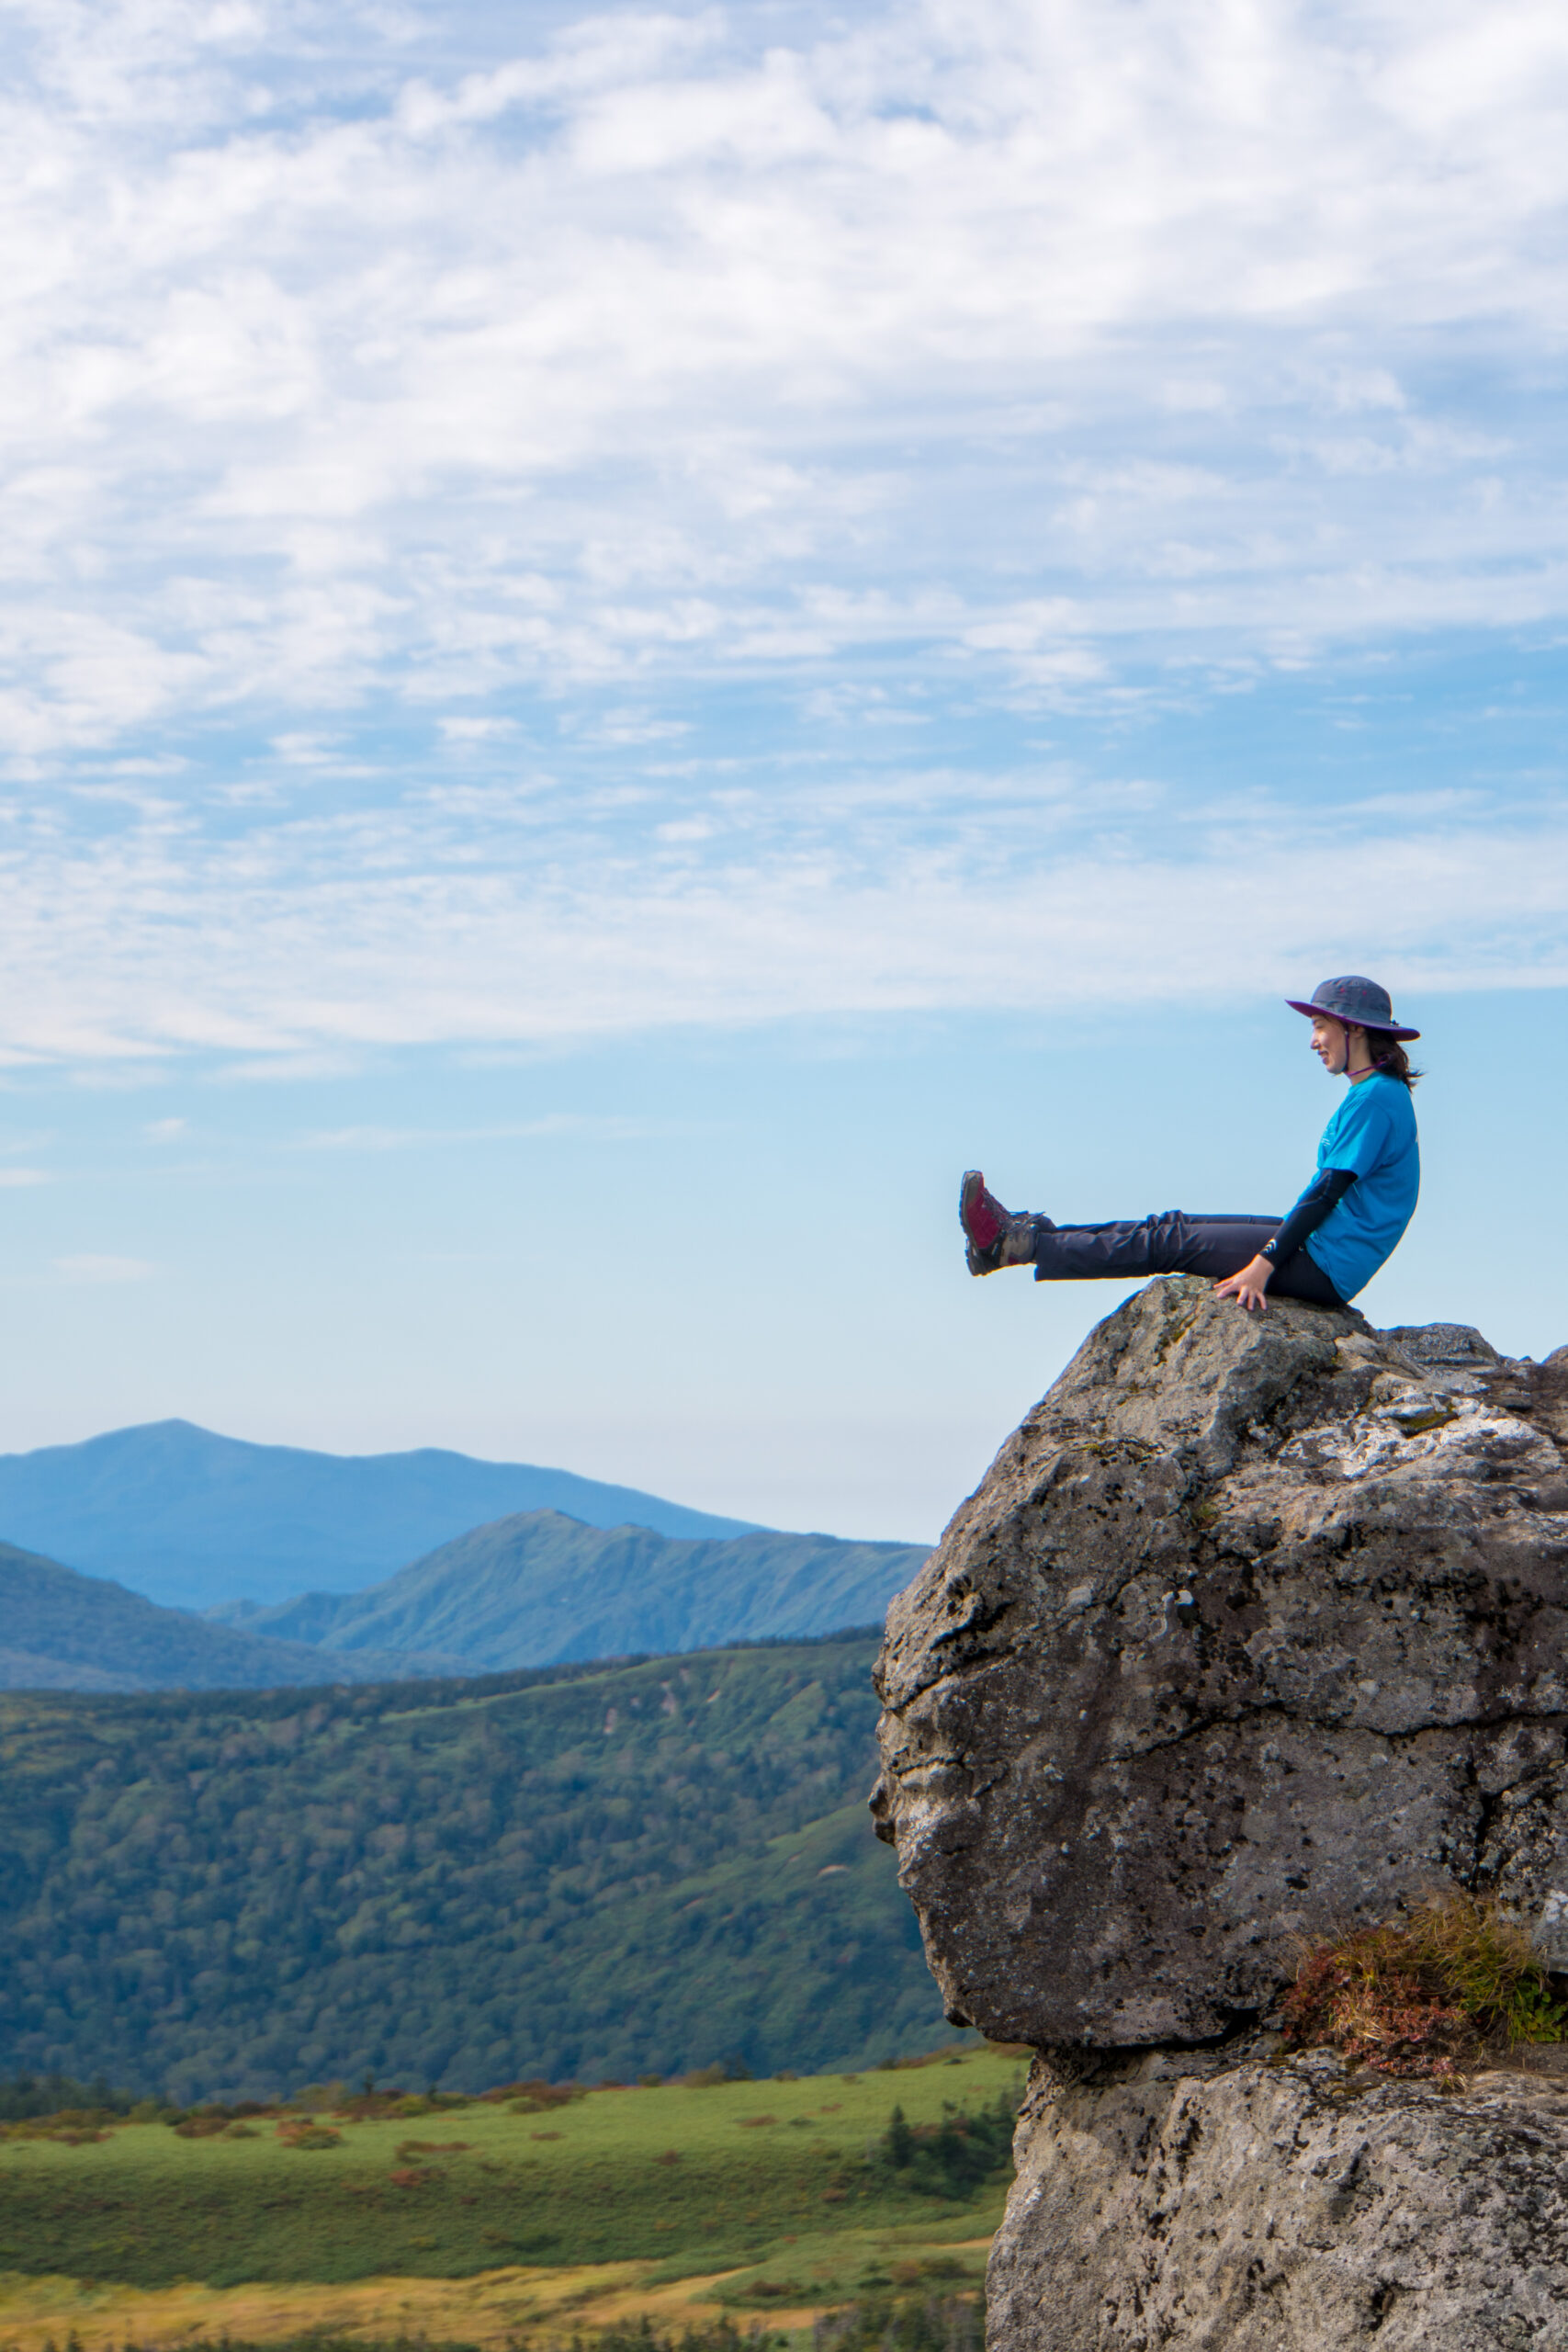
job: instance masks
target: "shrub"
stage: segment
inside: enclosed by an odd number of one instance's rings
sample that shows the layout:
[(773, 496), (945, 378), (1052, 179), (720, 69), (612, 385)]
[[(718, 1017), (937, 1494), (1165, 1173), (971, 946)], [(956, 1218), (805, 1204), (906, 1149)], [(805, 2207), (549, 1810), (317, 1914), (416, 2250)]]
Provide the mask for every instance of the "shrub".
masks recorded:
[(441, 2094), (432, 2096), (411, 2093), (394, 2086), (384, 2089), (373, 2089), (338, 2098), (330, 2102), (333, 2113), (350, 2121), (414, 2119), (456, 2105), (468, 2104), (466, 2100)]
[(1522, 1926), (1506, 1917), (1495, 1902), (1452, 1893), (1430, 1898), (1404, 1920), (1341, 1935), (1305, 1952), (1282, 2008), (1287, 2044), (1336, 2048), (1351, 2064), (1365, 2064), (1388, 2075), (1452, 2079), (1480, 2056), (1484, 2043), (1554, 2042), (1563, 2040), (1568, 2009), (1556, 1999), (1548, 1970)]
[[(969, 2045), (963, 2042), (953, 2042), (925, 2052), (901, 2056), (886, 2057), (877, 2063), (875, 2072), (886, 2072), (921, 2069), (942, 2064), (960, 2062)], [(1033, 2056), (1032, 2050), (1024, 2045), (991, 2044), (992, 2048), (1006, 2056)]]
[(92, 2126), (74, 2123), (56, 2118), (12, 2125), (0, 2130), (0, 2135), (7, 2138), (42, 2140), (73, 2146), (89, 2144), (103, 2141), (109, 2136), (107, 2131)]
[(523, 2113), (543, 2112), (586, 2097), (588, 2086), (575, 2083), (556, 2084), (541, 2079), (527, 2079), (510, 2083), (482, 2093), (481, 2099), (486, 2103), (504, 2102), (511, 2112)]
[(784, 2352), (789, 2339), (783, 2335), (770, 2335), (754, 2325), (743, 2333), (728, 2317), (700, 2328), (687, 2326), (678, 2336), (671, 2328), (660, 2332), (646, 2313), (614, 2323), (592, 2335), (586, 2344), (579, 2334), (571, 2338), (571, 2352)]
[(1008, 2097), (1003, 2093), (989, 2105), (973, 2112), (955, 2109), (946, 2101), (940, 2124), (910, 2126), (899, 2107), (893, 2108), (887, 2129), (876, 2145), (875, 2155), (894, 2175), (899, 2185), (921, 2193), (951, 2199), (965, 2199), (1010, 2162), (1015, 2114)]
[[(288, 2337), (270, 2339), (265, 2345), (225, 2335), (216, 2341), (199, 2333), (182, 2340), (182, 2352), (479, 2352), (479, 2347), (468, 2342), (399, 2335), (395, 2336), (362, 2336), (327, 2328), (309, 2330)], [(128, 2336), (123, 2352), (155, 2352), (155, 2347), (135, 2345)], [(73, 2332), (67, 2339), (66, 2352), (80, 2346)]]
[(57, 2073), (40, 2078), (23, 2074), (0, 2084), (0, 2122), (15, 2122), (57, 2116), (76, 2118), (86, 2112), (106, 2122), (129, 2113), (133, 2104), (130, 2095), (113, 2091), (101, 2075), (87, 2085)]
[(829, 2313), (813, 2324), (813, 2352), (979, 2352), (984, 2335), (984, 2310), (979, 2296), (914, 2294), (895, 2297), (874, 2293), (842, 2310)]
[(101, 2109), (67, 2108), (0, 2126), (0, 2139), (56, 2141), (69, 2145), (89, 2144), (107, 2138), (107, 2127), (120, 2119), (114, 2111)]
[(277, 2137), (288, 2147), (310, 2150), (329, 2148), (342, 2144), (343, 2133), (333, 2127), (318, 2123), (311, 2116), (281, 2122), (277, 2128)]

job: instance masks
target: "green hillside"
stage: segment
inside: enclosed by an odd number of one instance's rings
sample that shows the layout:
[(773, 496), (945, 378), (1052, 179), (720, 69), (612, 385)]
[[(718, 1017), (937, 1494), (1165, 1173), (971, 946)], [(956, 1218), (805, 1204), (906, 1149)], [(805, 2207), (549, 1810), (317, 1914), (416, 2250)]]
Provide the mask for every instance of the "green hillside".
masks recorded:
[(913, 1577), (928, 1554), (923, 1546), (759, 1532), (723, 1541), (674, 1539), (633, 1524), (604, 1531), (549, 1509), (513, 1515), (470, 1531), (368, 1590), (350, 1595), (308, 1594), (268, 1610), (225, 1606), (213, 1617), (289, 1643), (317, 1643), (335, 1656), (356, 1657), (361, 1651), (438, 1653), (479, 1671), (502, 1671), (553, 1662), (689, 1649), (747, 1639), (807, 1637), (880, 1620), (891, 1597)]
[[(177, 1610), (162, 1608), (112, 1581), (86, 1576), (37, 1555), (0, 1543), (0, 1690), (141, 1690), (154, 1689), (262, 1689), (319, 1680), (323, 1670), (319, 1656), (302, 1643), (204, 1622)], [(412, 1660), (367, 1648), (345, 1659), (340, 1670), (344, 1679), (361, 1681), (414, 1671), (453, 1672), (455, 1663), (434, 1658)]]
[(728, 2062), (759, 2073), (868, 2063), (940, 2041), (946, 2030), (889, 1851), (872, 1838), (863, 1804), (873, 1772), (872, 1638), (861, 1636), (480, 1679), (292, 1692), (0, 1698), (0, 2074), (57, 2070), (172, 2097), (267, 2097), (313, 2080), (365, 2075), (471, 2090), (519, 2076), (621, 2078)]
[(693, 1649), (745, 1639), (811, 1637), (880, 1619), (887, 1601), (925, 1558), (921, 1547), (761, 1532), (724, 1540), (674, 1540), (637, 1526), (603, 1531), (553, 1510), (538, 1510), (479, 1527), (363, 1594), (308, 1594), (271, 1610), (243, 1602), (218, 1607), (202, 1618), (156, 1605), (120, 1585), (0, 1543), (0, 1690), (136, 1690), (299, 1688), (330, 1677), (350, 1683), (502, 1671), (568, 1661)]

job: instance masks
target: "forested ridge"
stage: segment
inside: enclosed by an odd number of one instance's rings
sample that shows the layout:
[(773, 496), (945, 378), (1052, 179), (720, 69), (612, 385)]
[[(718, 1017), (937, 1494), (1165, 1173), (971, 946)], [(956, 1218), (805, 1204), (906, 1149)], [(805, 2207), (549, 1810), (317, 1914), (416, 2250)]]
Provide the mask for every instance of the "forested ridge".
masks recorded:
[(0, 2073), (57, 2069), (170, 2098), (268, 2096), (318, 2078), (373, 2076), (474, 2089), (515, 2076), (626, 2076), (728, 2062), (757, 2070), (863, 2063), (941, 2039), (946, 2030), (889, 1853), (871, 1838), (863, 1803), (873, 1771), (872, 1636), (864, 1635), (468, 1680), (297, 1691), (0, 1697), (0, 1893), (8, 1924), (0, 1967)]
[(547, 1510), (479, 1525), (380, 1583), (354, 1593), (306, 1592), (277, 1608), (227, 1601), (200, 1617), (155, 1604), (123, 1587), (0, 1541), (0, 1690), (115, 1692), (311, 1687), (325, 1679), (357, 1682), (525, 1671), (550, 1664), (689, 1651), (769, 1639), (812, 1640), (847, 1626), (880, 1622), (890, 1597), (917, 1573), (926, 1555), (920, 1547), (762, 1532), (720, 1540), (678, 1540), (636, 1525), (602, 1530)]
[(464, 1670), (461, 1660), (364, 1649), (326, 1665), (306, 1642), (256, 1635), (242, 1627), (205, 1622), (181, 1610), (164, 1608), (108, 1579), (85, 1576), (59, 1563), (0, 1541), (0, 1690), (119, 1692), (173, 1688), (271, 1690), (288, 1685), (310, 1686), (329, 1673), (355, 1682), (428, 1672), (445, 1675)]
[(891, 1597), (918, 1573), (928, 1554), (922, 1546), (761, 1531), (721, 1541), (674, 1539), (637, 1525), (601, 1530), (553, 1510), (537, 1510), (472, 1529), (378, 1585), (349, 1595), (306, 1593), (276, 1608), (258, 1611), (239, 1604), (213, 1611), (213, 1618), (283, 1642), (317, 1644), (333, 1657), (423, 1653), (417, 1670), (495, 1672), (637, 1653), (666, 1654), (763, 1638), (814, 1638), (849, 1625), (881, 1622)]

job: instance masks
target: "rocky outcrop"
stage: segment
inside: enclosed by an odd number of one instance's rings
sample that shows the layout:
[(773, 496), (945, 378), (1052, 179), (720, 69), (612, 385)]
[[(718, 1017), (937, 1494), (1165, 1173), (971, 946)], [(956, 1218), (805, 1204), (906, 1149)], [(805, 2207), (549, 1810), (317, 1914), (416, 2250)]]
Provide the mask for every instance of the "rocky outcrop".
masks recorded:
[[(1258, 2038), (1305, 1942), (1455, 1886), (1495, 1894), (1531, 1925), (1551, 1962), (1568, 1967), (1568, 1355), (1513, 1363), (1460, 1326), (1378, 1333), (1359, 1317), (1280, 1301), (1256, 1320), (1196, 1280), (1158, 1279), (1105, 1320), (1011, 1440), (890, 1615), (880, 1665), (883, 1770), (872, 1804), (892, 1843), (951, 2018), (1047, 2052), (1019, 2137), (1020, 2179), (993, 2264), (993, 2333), (1009, 2352), (1180, 2346), (1325, 2347), (1354, 2343), (1568, 2346), (1568, 2320), (1541, 2316), (1565, 2287), (1553, 2167), (1568, 2160), (1568, 2105), (1548, 2081), (1516, 2075), (1459, 2097), (1394, 2083), (1350, 2098), (1334, 2059), (1272, 2063)], [(1544, 2285), (1512, 2301), (1486, 2274), (1524, 2245)]]
[(1038, 2065), (1019, 2135), (1020, 2171), (990, 2262), (989, 2338), (1010, 2352), (1559, 2352), (1568, 2342), (1568, 2085), (1517, 2074), (1487, 2073), (1459, 2093), (1345, 2074), (1326, 2054), (1274, 2065), (1252, 2056), (1143, 2055), (1103, 2064), (1098, 2078), (1064, 2086)]
[(1257, 1321), (1191, 1278), (1156, 1280), (1100, 1325), (1001, 1453), (920, 1575), (892, 1605), (879, 1669), (884, 1769), (873, 1808), (893, 1842), (950, 2017), (1005, 2041), (1105, 2046), (1205, 2041), (1261, 2013), (1291, 1973), (1299, 1939), (1369, 1919), (1445, 1884), (1496, 1891), (1539, 1924), (1551, 1951), (1568, 1962), (1568, 1469), (1558, 1443), (1568, 1370), (1506, 1364), (1472, 1335), (1377, 1334), (1359, 1317), (1280, 1302)]

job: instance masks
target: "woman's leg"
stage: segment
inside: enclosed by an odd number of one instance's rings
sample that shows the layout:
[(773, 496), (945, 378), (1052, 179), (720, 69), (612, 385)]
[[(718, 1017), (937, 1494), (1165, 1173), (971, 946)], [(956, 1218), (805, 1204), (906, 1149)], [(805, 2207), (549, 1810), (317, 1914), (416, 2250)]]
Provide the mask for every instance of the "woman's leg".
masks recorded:
[[(1174, 1211), (1138, 1221), (1057, 1227), (1046, 1216), (1010, 1213), (987, 1189), (980, 1170), (964, 1173), (960, 1192), (960, 1216), (970, 1272), (979, 1275), (1032, 1263), (1036, 1280), (1133, 1279), (1150, 1274), (1179, 1272), (1221, 1282), (1244, 1268), (1280, 1228), (1279, 1217), (1190, 1214)], [(1278, 1268), (1269, 1285), (1272, 1293), (1337, 1308), (1345, 1303), (1304, 1247)]]
[[(1222, 1280), (1244, 1267), (1280, 1227), (1279, 1217), (1201, 1215), (1172, 1211), (1134, 1222), (1052, 1227), (1043, 1218), (1035, 1222), (1032, 1259), (1036, 1281), (1127, 1280), (1148, 1274), (1179, 1272)], [(1272, 1295), (1292, 1296), (1325, 1306), (1343, 1305), (1324, 1273), (1303, 1249), (1279, 1269), (1269, 1286)]]
[(1269, 1295), (1289, 1296), (1323, 1306), (1343, 1308), (1347, 1304), (1303, 1245), (1280, 1266), (1269, 1287)]
[(1032, 1259), (1036, 1281), (1134, 1278), (1146, 1274), (1179, 1272), (1222, 1279), (1245, 1265), (1278, 1227), (1279, 1220), (1255, 1216), (1206, 1216), (1174, 1211), (1139, 1220), (1046, 1227), (1043, 1220), (1036, 1226)]

